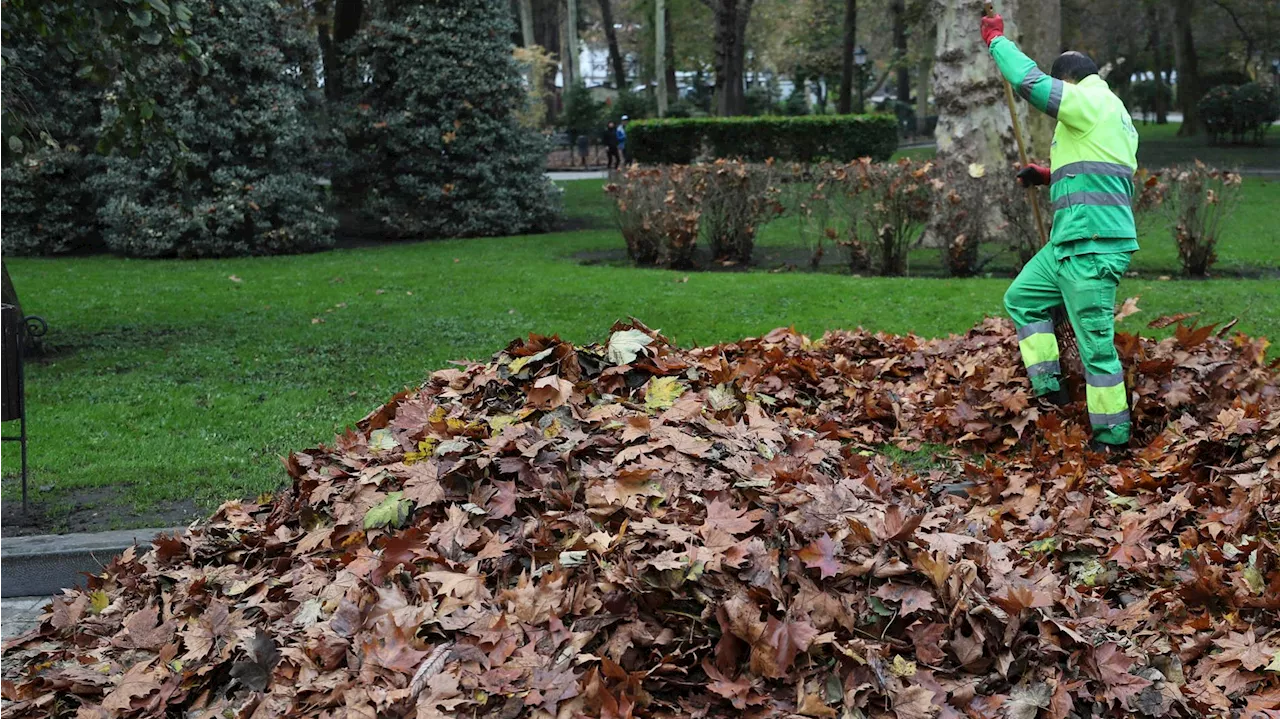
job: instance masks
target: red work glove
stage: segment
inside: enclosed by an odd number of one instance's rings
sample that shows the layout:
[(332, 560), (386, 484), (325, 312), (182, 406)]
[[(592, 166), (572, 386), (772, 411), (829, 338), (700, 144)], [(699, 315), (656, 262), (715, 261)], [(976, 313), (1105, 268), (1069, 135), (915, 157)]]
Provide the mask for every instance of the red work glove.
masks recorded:
[(992, 41), (997, 37), (1003, 36), (1004, 32), (1004, 25), (1002, 17), (999, 14), (988, 17), (983, 17), (981, 21), (981, 33), (984, 43), (989, 47)]
[(1044, 185), (1049, 185), (1051, 180), (1051, 173), (1049, 168), (1032, 164), (1029, 164), (1018, 172), (1016, 176), (1018, 182), (1024, 187), (1028, 187)]

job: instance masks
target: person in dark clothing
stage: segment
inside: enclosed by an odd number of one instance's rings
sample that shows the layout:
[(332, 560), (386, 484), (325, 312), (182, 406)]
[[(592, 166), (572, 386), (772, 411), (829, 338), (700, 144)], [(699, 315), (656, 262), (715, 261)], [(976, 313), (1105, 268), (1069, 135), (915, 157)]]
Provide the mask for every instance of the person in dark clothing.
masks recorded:
[(613, 122), (608, 122), (604, 135), (604, 141), (606, 148), (608, 169), (613, 169), (621, 166), (621, 157), (620, 155), (616, 127)]

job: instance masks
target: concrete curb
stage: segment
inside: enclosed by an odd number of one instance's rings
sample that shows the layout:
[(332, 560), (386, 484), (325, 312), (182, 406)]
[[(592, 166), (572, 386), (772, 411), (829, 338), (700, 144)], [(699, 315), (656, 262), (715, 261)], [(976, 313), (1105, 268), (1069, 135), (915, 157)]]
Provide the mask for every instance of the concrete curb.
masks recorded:
[(84, 585), (84, 573), (96, 574), (121, 552), (136, 544), (145, 549), (157, 534), (164, 533), (185, 532), (186, 527), (178, 528), (149, 528), (60, 535), (41, 535), (4, 538), (0, 543), (0, 597), (49, 596), (64, 588)]

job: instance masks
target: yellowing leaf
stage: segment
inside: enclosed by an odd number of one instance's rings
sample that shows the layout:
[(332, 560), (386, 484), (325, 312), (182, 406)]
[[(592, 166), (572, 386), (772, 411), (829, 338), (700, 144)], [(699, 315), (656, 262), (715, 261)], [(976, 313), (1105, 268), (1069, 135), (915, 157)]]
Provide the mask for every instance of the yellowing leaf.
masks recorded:
[(391, 492), (383, 502), (367, 511), (364, 520), (364, 528), (369, 529), (383, 527), (400, 527), (408, 517), (411, 509), (412, 501), (403, 498), (403, 492)]
[(1269, 664), (1264, 669), (1267, 671), (1276, 672), (1280, 673), (1280, 651), (1276, 651)]
[(612, 364), (617, 365), (629, 364), (635, 360), (640, 352), (653, 341), (650, 336), (636, 329), (614, 332), (609, 339), (606, 352), (607, 357)]
[(370, 433), (368, 445), (371, 450), (384, 451), (388, 451), (396, 448), (398, 444), (389, 430), (384, 428), (375, 430)]
[(970, 163), (968, 167), (968, 174), (973, 178), (977, 179), (985, 176), (985, 166), (978, 163)]
[(892, 663), (890, 669), (893, 674), (899, 677), (911, 677), (916, 673), (917, 669), (916, 663), (908, 660), (900, 655), (895, 655)]
[(707, 395), (708, 406), (715, 412), (736, 409), (740, 404), (733, 390), (730, 386), (721, 383), (709, 391)]
[(518, 358), (512, 361), (509, 367), (511, 374), (518, 374), (528, 365), (546, 358), (551, 354), (554, 348), (548, 348), (533, 355)]
[(673, 377), (659, 377), (651, 380), (646, 391), (645, 407), (652, 410), (669, 408), (687, 389), (686, 385)]
[(101, 614), (109, 605), (109, 596), (102, 590), (96, 590), (90, 593), (90, 609), (93, 614)]

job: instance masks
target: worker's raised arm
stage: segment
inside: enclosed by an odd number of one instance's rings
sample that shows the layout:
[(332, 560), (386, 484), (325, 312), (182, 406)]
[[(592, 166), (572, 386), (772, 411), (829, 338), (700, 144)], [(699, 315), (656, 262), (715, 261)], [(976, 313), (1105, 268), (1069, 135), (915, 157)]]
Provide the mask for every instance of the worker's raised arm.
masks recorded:
[(1092, 123), (1088, 106), (1081, 101), (1075, 86), (1054, 78), (1040, 70), (1034, 61), (1024, 54), (1014, 42), (1003, 36), (1003, 21), (998, 15), (992, 18), (984, 18), (982, 24), (983, 37), (989, 44), (989, 50), (1001, 73), (1019, 95), (1037, 109), (1075, 129), (1082, 131), (1087, 130)]

